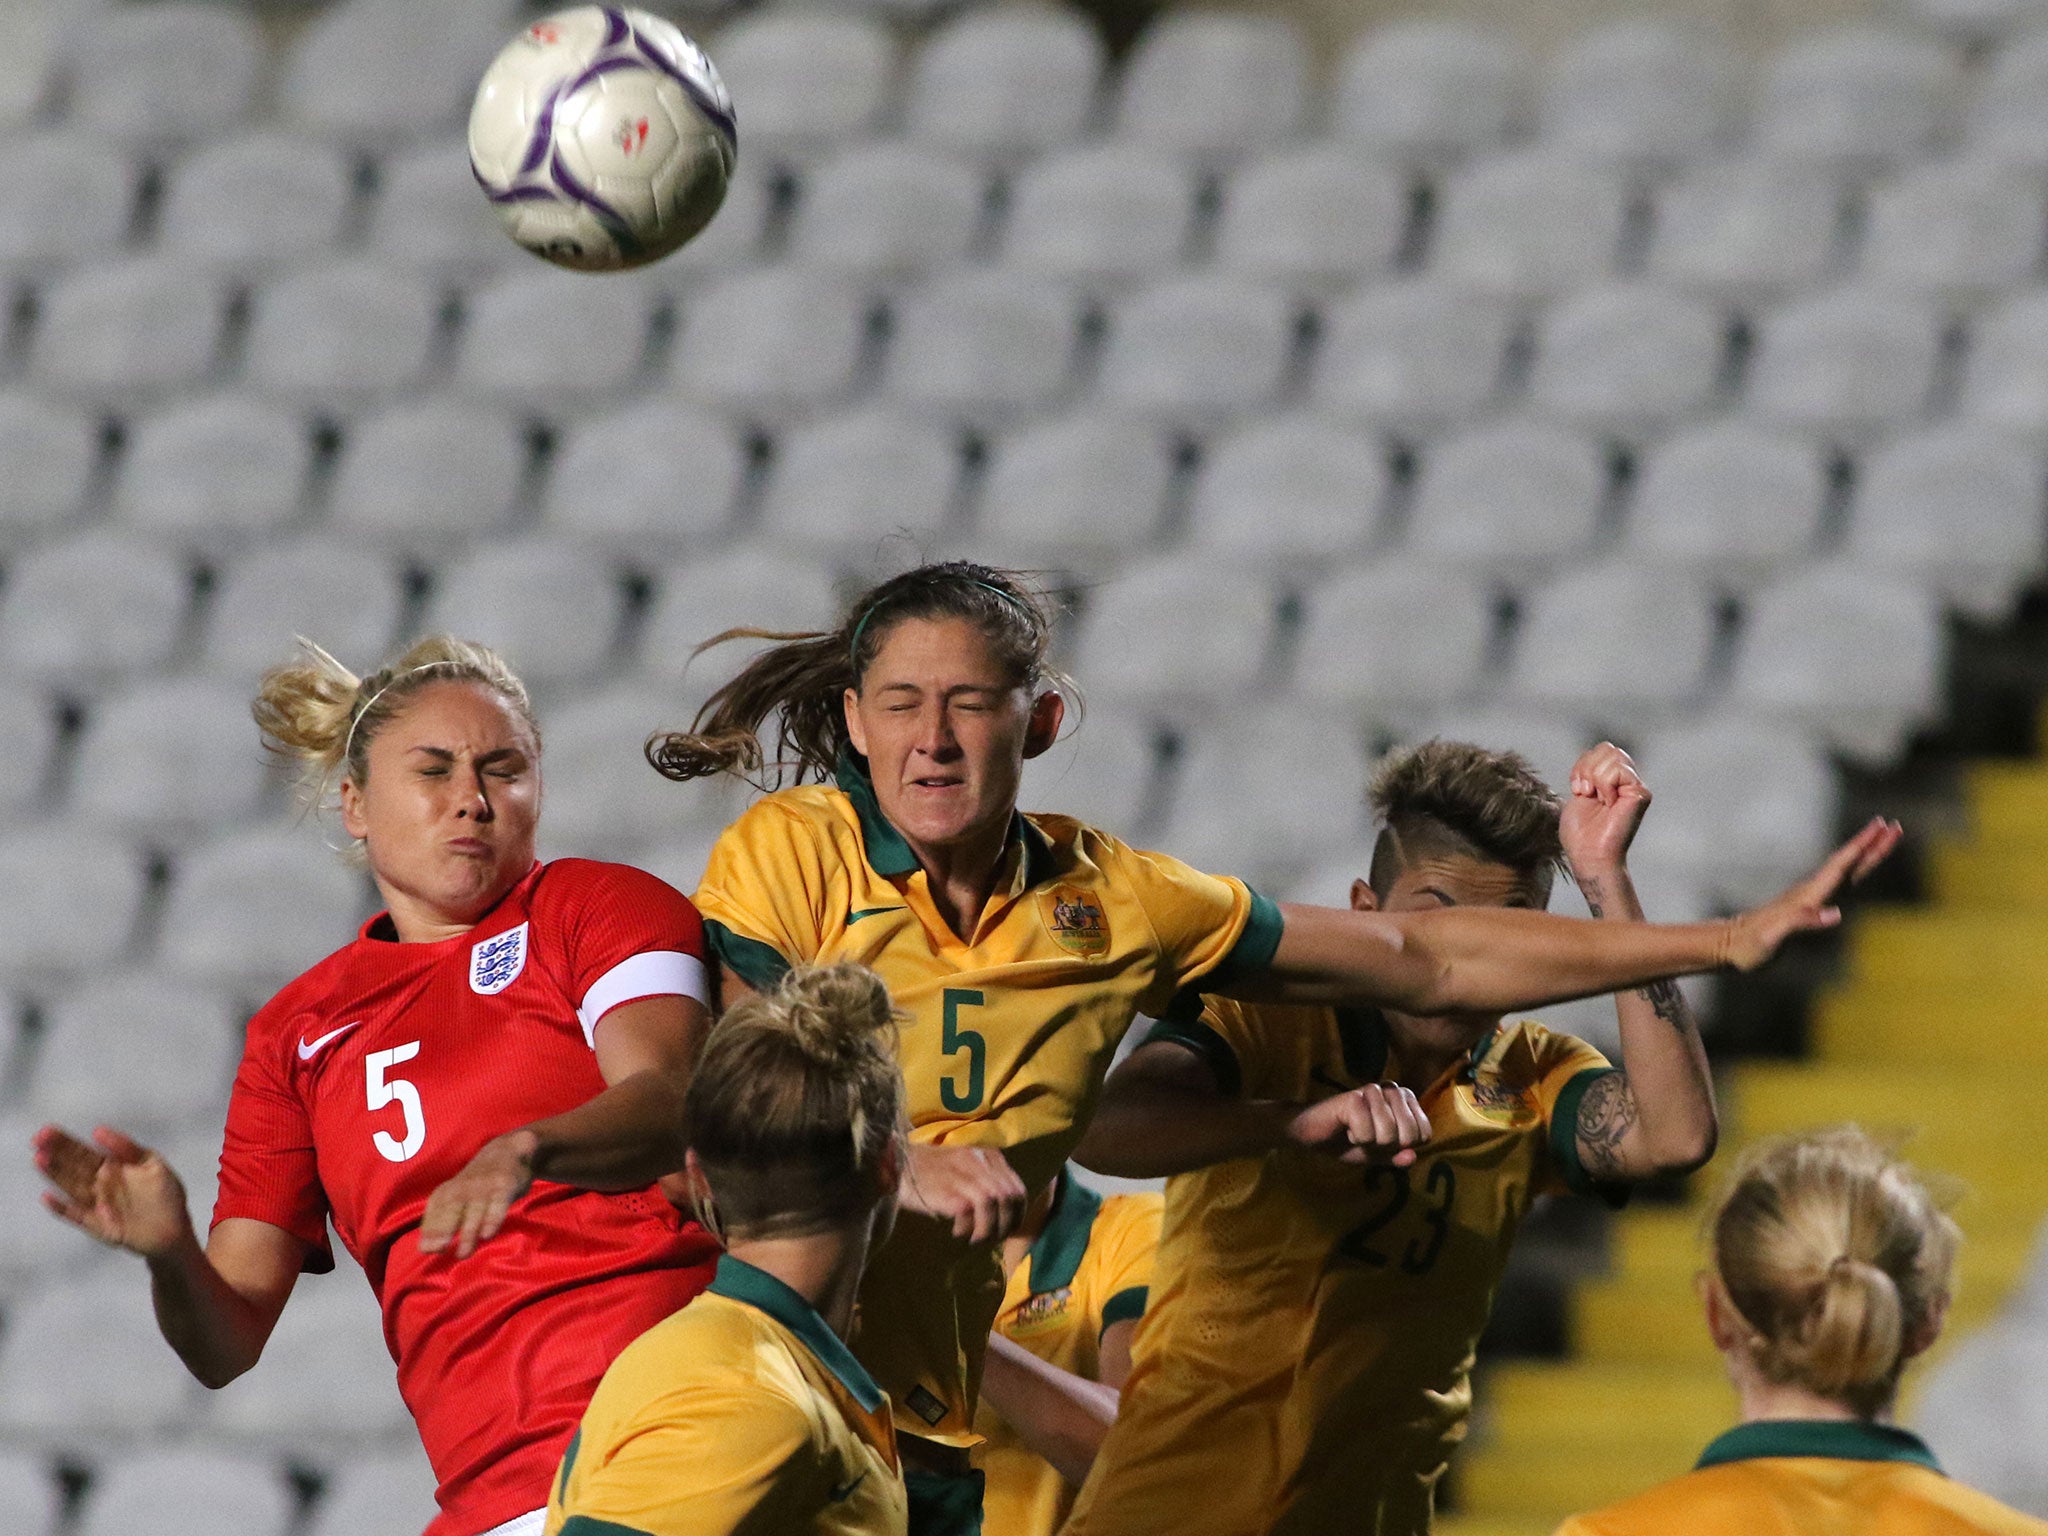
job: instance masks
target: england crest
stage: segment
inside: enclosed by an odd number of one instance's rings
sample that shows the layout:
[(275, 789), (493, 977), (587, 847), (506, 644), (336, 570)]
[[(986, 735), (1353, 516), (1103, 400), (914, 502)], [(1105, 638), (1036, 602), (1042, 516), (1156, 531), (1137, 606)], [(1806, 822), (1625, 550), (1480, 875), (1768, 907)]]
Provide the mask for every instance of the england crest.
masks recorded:
[(529, 924), (524, 924), (473, 945), (470, 966), (470, 986), (479, 995), (495, 995), (506, 989), (522, 972), (527, 955)]

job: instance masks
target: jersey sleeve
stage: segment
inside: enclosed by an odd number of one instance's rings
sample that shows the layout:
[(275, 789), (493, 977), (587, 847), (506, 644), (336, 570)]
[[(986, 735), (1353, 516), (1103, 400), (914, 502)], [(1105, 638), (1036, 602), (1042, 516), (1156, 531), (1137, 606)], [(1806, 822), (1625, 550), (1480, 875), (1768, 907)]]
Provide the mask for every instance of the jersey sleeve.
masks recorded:
[(709, 1004), (704, 925), (694, 903), (659, 878), (631, 866), (565, 859), (550, 866), (535, 903), (535, 916), (559, 935), (567, 982), (586, 1041), (594, 1044), (595, 1027), (606, 1014), (621, 1005), (651, 997), (678, 996)]
[(218, 1194), (212, 1215), (212, 1225), (233, 1217), (257, 1220), (282, 1229), (308, 1245), (302, 1267), (305, 1272), (324, 1273), (335, 1267), (327, 1230), (328, 1202), (318, 1171), (312, 1127), (305, 1105), (282, 1068), (283, 1037), (275, 1015), (267, 1008), (252, 1018), (232, 1091), (219, 1168)]
[(1269, 1033), (1261, 1010), (1231, 998), (1187, 992), (1176, 998), (1146, 1037), (1146, 1044), (1165, 1039), (1195, 1053), (1210, 1068), (1220, 1091), (1229, 1097), (1258, 1098), (1268, 1096)]
[(1579, 1156), (1576, 1129), (1579, 1107), (1587, 1090), (1596, 1080), (1616, 1070), (1600, 1050), (1583, 1040), (1567, 1034), (1544, 1031), (1536, 1038), (1541, 1073), (1536, 1088), (1536, 1099), (1547, 1131), (1548, 1163), (1545, 1190), (1597, 1195), (1611, 1203), (1622, 1203), (1624, 1193), (1619, 1186), (1599, 1185), (1585, 1172)]
[(1166, 855), (1116, 847), (1120, 854), (1117, 875), (1123, 887), (1143, 908), (1159, 945), (1160, 963), (1154, 986), (1140, 1002), (1141, 1012), (1157, 1017), (1164, 1013), (1176, 993), (1198, 980), (1219, 987), (1239, 977), (1256, 975), (1268, 969), (1281, 938), (1282, 921), (1278, 906), (1234, 878), (1208, 875)]
[(1097, 1338), (1114, 1324), (1140, 1318), (1146, 1309), (1163, 1218), (1163, 1198), (1151, 1193), (1112, 1197), (1097, 1218), (1098, 1240), (1102, 1245), (1101, 1292), (1104, 1297), (1097, 1325)]
[(753, 805), (721, 834), (712, 851), (696, 897), (706, 923), (707, 943), (713, 956), (756, 990), (774, 985), (791, 966), (814, 961), (822, 948), (827, 851), (818, 825), (770, 797)]

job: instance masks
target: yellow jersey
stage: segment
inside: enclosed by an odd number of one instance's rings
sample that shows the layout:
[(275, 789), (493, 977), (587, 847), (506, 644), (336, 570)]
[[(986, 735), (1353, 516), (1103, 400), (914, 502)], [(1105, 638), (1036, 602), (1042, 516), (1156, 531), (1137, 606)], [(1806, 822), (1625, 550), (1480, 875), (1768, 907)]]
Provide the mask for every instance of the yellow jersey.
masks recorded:
[(823, 1536), (906, 1536), (907, 1504), (888, 1399), (843, 1343), (799, 1294), (774, 1276), (726, 1255), (709, 1290), (624, 1348), (601, 1380), (559, 1468), (547, 1509), (545, 1536), (721, 1536), (754, 1531)]
[[(1579, 1098), (1609, 1063), (1588, 1044), (1528, 1022), (1498, 1025), (1418, 1097), (1433, 1131), (1412, 1168), (1345, 1165), (1328, 1155), (1285, 1148), (1170, 1178), (1156, 1274), (1119, 1414), (1073, 1513), (1069, 1536), (1138, 1536), (1200, 1528), (1208, 1536), (1248, 1536), (1269, 1531), (1387, 1533), (1428, 1530), (1436, 1484), (1466, 1426), (1472, 1360), (1518, 1225), (1537, 1193), (1586, 1186), (1573, 1132)], [(1316, 1006), (1248, 1005), (1209, 996), (1200, 1018), (1163, 1022), (1149, 1038), (1173, 1040), (1204, 1057), (1227, 1093), (1302, 1103), (1399, 1075), (1390, 1033), (1377, 1012)]]
[(1925, 1444), (1907, 1430), (1863, 1421), (1756, 1421), (1732, 1429), (1711, 1443), (1692, 1472), (1600, 1511), (1574, 1516), (1559, 1526), (1557, 1536), (1641, 1536), (1682, 1531), (1688, 1536), (2048, 1536), (2048, 1523), (2016, 1512), (1982, 1493), (1947, 1479)]
[[(1147, 1193), (1102, 1197), (1069, 1176), (1062, 1178), (1044, 1227), (1008, 1282), (994, 1329), (1039, 1358), (1087, 1380), (1101, 1380), (1099, 1343), (1112, 1325), (1143, 1315), (1160, 1231), (1162, 1197)], [(1074, 1492), (1057, 1469), (1026, 1447), (985, 1401), (977, 1409), (974, 1428), (986, 1439), (976, 1458), (985, 1473), (984, 1528), (988, 1536), (1054, 1536), (1071, 1505)]]
[[(714, 953), (749, 985), (769, 987), (790, 964), (854, 960), (878, 972), (906, 1020), (899, 1039), (913, 1142), (1000, 1147), (1033, 1194), (1047, 1187), (1080, 1137), (1116, 1047), (1138, 1012), (1159, 1013), (1188, 981), (1264, 971), (1280, 941), (1279, 909), (1235, 880), (1212, 877), (1061, 816), (1017, 815), (993, 894), (967, 937), (956, 936), (937, 912), (915, 854), (880, 813), (861, 758), (842, 753), (836, 784), (788, 788), (756, 802), (718, 838), (696, 897)], [(994, 1245), (968, 1248), (942, 1223), (905, 1213), (869, 1265), (854, 1351), (896, 1402), (903, 1429), (946, 1444), (970, 1446), (981, 1360), (1004, 1287)]]

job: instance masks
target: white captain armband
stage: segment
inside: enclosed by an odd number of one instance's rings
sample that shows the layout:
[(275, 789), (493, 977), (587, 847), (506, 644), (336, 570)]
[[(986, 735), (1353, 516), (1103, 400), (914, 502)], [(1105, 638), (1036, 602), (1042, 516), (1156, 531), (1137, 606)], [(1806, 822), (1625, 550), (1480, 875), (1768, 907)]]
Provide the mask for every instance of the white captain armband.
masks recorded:
[(587, 1042), (594, 1048), (594, 1027), (608, 1012), (624, 1003), (657, 996), (681, 996), (708, 1005), (708, 976), (702, 959), (679, 951), (647, 951), (626, 958), (599, 978), (586, 992), (576, 1013)]

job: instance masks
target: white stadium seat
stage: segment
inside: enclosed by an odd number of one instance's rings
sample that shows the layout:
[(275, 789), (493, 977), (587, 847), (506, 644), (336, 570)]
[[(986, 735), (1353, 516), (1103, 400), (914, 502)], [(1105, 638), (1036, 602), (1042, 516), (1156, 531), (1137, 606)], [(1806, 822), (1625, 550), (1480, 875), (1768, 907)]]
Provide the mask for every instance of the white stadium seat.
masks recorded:
[(378, 164), (368, 243), (371, 253), (398, 266), (430, 273), (471, 274), (515, 265), (528, 267), (533, 259), (516, 246), (474, 180), (464, 139), (441, 139), (393, 153)]
[(338, 826), (310, 818), (306, 821), (232, 833), (179, 861), (163, 920), (159, 954), (164, 965), (179, 975), (223, 984), (278, 985), (351, 941), (365, 910), (365, 882), (329, 847), (345, 842)]
[(57, 88), (56, 69), (59, 39), (65, 23), (55, 6), (17, 8), (14, 26), (20, 29), (0, 63), (0, 126), (11, 128), (25, 123), (52, 105)]
[(2010, 39), (1991, 54), (1967, 118), (1966, 147), (1970, 153), (2009, 163), (2048, 167), (2048, 30)]
[(146, 680), (98, 701), (90, 712), (75, 767), (71, 809), (99, 824), (144, 834), (182, 835), (253, 819), (266, 785), (266, 761), (250, 711), (250, 689), (242, 682), (199, 677), (177, 677)]
[(458, 387), (480, 395), (551, 407), (621, 394), (638, 380), (645, 364), (653, 303), (649, 288), (627, 274), (594, 281), (590, 275), (534, 265), (528, 270), (510, 272), (468, 294), (455, 372)]
[(209, 143), (179, 164), (171, 175), (160, 222), (159, 241), (166, 251), (197, 263), (239, 271), (278, 263), (324, 250), (337, 242), (354, 193), (354, 170), (342, 153), (329, 145), (273, 133), (252, 133)]
[(1828, 496), (1828, 463), (1819, 447), (1806, 437), (1737, 420), (1711, 422), (1679, 433), (1652, 447), (1641, 466), (1625, 533), (1625, 547), (1637, 560), (1663, 568), (1690, 571), (1706, 579), (1737, 587), (1751, 586), (1810, 554), (1818, 541)]
[(703, 290), (686, 307), (674, 368), (675, 380), (687, 396), (705, 403), (751, 410), (771, 410), (826, 404), (850, 393), (863, 358), (869, 305), (857, 288), (839, 276), (783, 267), (748, 270)]
[(1060, 738), (1049, 751), (1026, 763), (1020, 801), (1023, 808), (1072, 816), (1127, 841), (1145, 834), (1158, 787), (1161, 733), (1142, 711), (1091, 705), (1077, 712), (1071, 700)]
[[(41, 1286), (9, 1310), (9, 1327), (0, 1345), (0, 1422), (14, 1442), (72, 1449), (168, 1430), (185, 1419), (200, 1388), (162, 1339), (154, 1315), (146, 1276), (136, 1275), (132, 1263), (101, 1261), (82, 1274), (68, 1274)], [(225, 1519), (232, 1507), (224, 1497), (213, 1506), (215, 1517)], [(147, 1529), (169, 1532), (172, 1526), (145, 1518)], [(71, 1530), (119, 1531), (80, 1523)], [(124, 1497), (113, 1508), (135, 1513)], [(91, 1241), (73, 1232), (78, 1243)]]
[(416, 1444), (400, 1451), (343, 1462), (329, 1470), (326, 1490), (306, 1531), (306, 1536), (415, 1536), (436, 1516), (435, 1476)]
[(551, 854), (624, 857), (637, 863), (638, 846), (708, 817), (708, 807), (719, 798), (698, 784), (679, 784), (665, 778), (646, 762), (642, 749), (651, 734), (687, 726), (691, 713), (670, 687), (626, 683), (578, 698), (548, 718), (545, 767), (548, 793), (542, 833)]
[(2039, 0), (1903, 0), (1902, 9), (1916, 20), (1965, 45), (2002, 42), (2048, 18), (2048, 7)]
[(459, 5), (420, 5), (411, 0), (348, 0), (321, 10), (297, 38), (279, 93), (284, 112), (310, 130), (346, 142), (373, 144), (459, 128), (468, 110), (475, 83), (495, 53), (513, 35), (514, 9), (502, 0), (479, 0)]
[[(641, 643), (641, 671), (671, 690), (674, 700), (693, 708), (737, 671), (742, 662), (770, 642), (736, 639), (696, 656), (696, 647), (731, 628), (754, 628), (777, 632), (829, 632), (837, 626), (840, 605), (830, 570), (822, 560), (796, 553), (775, 551), (749, 543), (713, 556), (688, 559), (661, 572)], [(681, 724), (681, 719), (665, 719), (656, 723)]]
[(2042, 255), (2044, 228), (2048, 228), (2048, 191), (2037, 173), (1992, 160), (1929, 162), (1912, 167), (1873, 192), (1859, 276), (1866, 281), (1956, 300), (1981, 298), (2022, 284), (2034, 271)]
[(126, 953), (144, 895), (145, 862), (132, 844), (100, 826), (43, 821), (0, 836), (0, 879), (8, 890), (36, 892), (34, 901), (16, 903), (9, 923), (0, 927), (0, 977), (59, 975), (103, 968)]
[(120, 517), (130, 525), (172, 536), (206, 535), (237, 540), (276, 529), (298, 516), (313, 451), (313, 436), (308, 423), (292, 411), (255, 395), (234, 393), (191, 396), (134, 424), (121, 468), (115, 501)]
[(221, 284), (182, 262), (141, 258), (81, 269), (49, 289), (35, 329), (32, 366), (35, 378), (61, 391), (117, 399), (201, 383), (213, 369), (227, 300)]
[(934, 31), (919, 52), (905, 114), (911, 136), (971, 153), (1002, 155), (1042, 152), (1079, 138), (1093, 115), (1104, 65), (1104, 46), (1095, 28), (1080, 15), (1046, 6), (1013, 5), (991, 10), (967, 10)]
[(97, 423), (88, 414), (28, 393), (0, 393), (0, 542), (55, 529), (82, 512), (99, 454), (100, 435)]
[(567, 425), (553, 457), (542, 513), (543, 526), (562, 536), (600, 542), (636, 556), (701, 544), (724, 530), (738, 502), (747, 475), (747, 449), (735, 427), (714, 413), (666, 397), (657, 397)]
[(6, 825), (34, 810), (42, 794), (59, 730), (59, 717), (54, 699), (11, 680), (0, 680), (0, 825)]
[(1442, 280), (1509, 297), (1546, 297), (1606, 276), (1616, 263), (1628, 209), (1628, 189), (1620, 172), (1542, 148), (1498, 156), (1469, 166), (1449, 177), (1429, 258), (1429, 271)]
[(497, 530), (508, 520), (521, 483), (528, 451), (516, 420), (502, 410), (447, 398), (431, 397), (392, 405), (353, 424), (344, 438), (331, 496), (330, 519), (336, 531), (350, 536), (372, 535), (400, 547), (429, 546)]
[(1928, 592), (1838, 561), (1802, 572), (1759, 592), (1748, 605), (1728, 696), (1742, 710), (1819, 730), (1840, 752), (1866, 763), (1883, 765), (1897, 755), (1909, 730), (1931, 719), (1938, 708), (1947, 647), (1937, 604)]
[(403, 606), (400, 573), (393, 558), (354, 542), (316, 537), (262, 548), (224, 566), (209, 611), (203, 659), (211, 670), (251, 686), (264, 670), (290, 657), (295, 635), (311, 638), (363, 673), (372, 669), (393, 642)]
[(0, 142), (9, 173), (0, 186), (0, 268), (33, 269), (104, 256), (122, 245), (133, 217), (142, 175), (136, 161), (116, 146), (60, 129), (50, 129)]
[(1493, 148), (1522, 124), (1529, 106), (1532, 63), (1520, 43), (1508, 32), (1489, 30), (1464, 20), (1417, 18), (1395, 22), (1363, 33), (1342, 59), (1333, 116), (1336, 134), (1391, 154), (1430, 163)]
[[(630, 862), (686, 894), (693, 894), (701, 883), (711, 853), (726, 822), (696, 825), (676, 835), (662, 838), (658, 842), (637, 844), (630, 857)], [(682, 794), (702, 796), (705, 791), (695, 786), (681, 786)]]
[(268, 1459), (193, 1446), (142, 1451), (101, 1466), (77, 1527), (77, 1536), (126, 1536), (143, 1529), (165, 1536), (203, 1536), (208, 1531), (233, 1530), (240, 1536), (285, 1536), (297, 1503), (282, 1468)]
[(1503, 301), (1425, 278), (1370, 286), (1325, 313), (1311, 391), (1316, 408), (1337, 418), (1400, 430), (1438, 427), (1479, 412), (1500, 390), (1514, 323), (1513, 310)]
[(1252, 277), (1322, 287), (1390, 272), (1401, 249), (1409, 220), (1411, 195), (1407, 179), (1386, 166), (1360, 156), (1354, 148), (1323, 144), (1286, 150), (1238, 169), (1227, 182), (1216, 240), (1217, 264)]
[(386, 1348), (377, 1300), (359, 1269), (340, 1254), (333, 1274), (303, 1277), (294, 1289), (255, 1367), (209, 1400), (206, 1427), (210, 1434), (255, 1448), (280, 1449), (305, 1457), (333, 1455), (338, 1445), (386, 1443), (417, 1432), (397, 1389), (394, 1367)]
[(2048, 506), (2044, 506), (2044, 466), (2040, 452), (1969, 426), (1948, 426), (1889, 442), (1860, 465), (1845, 553), (1860, 564), (1932, 586), (1952, 604), (1988, 622), (2006, 621), (2023, 584), (2041, 574), (2048, 551)]
[(1956, 58), (1943, 44), (1911, 32), (1875, 26), (1849, 25), (1811, 35), (1789, 45), (1771, 61), (1755, 132), (1759, 147), (1772, 155), (1855, 164), (1880, 163), (1907, 158), (1924, 151), (1943, 126), (1961, 86), (1961, 70)]
[(859, 16), (774, 8), (739, 19), (716, 34), (709, 45), (722, 77), (742, 109), (743, 132), (749, 147), (771, 155), (845, 143), (871, 133), (889, 107), (896, 63), (889, 35), (881, 25)]
[(815, 267), (880, 276), (900, 275), (961, 264), (966, 259), (981, 227), (986, 189), (982, 176), (965, 160), (945, 150), (894, 140), (852, 146), (815, 167), (805, 176), (789, 247), (794, 258)]
[(1810, 285), (1823, 276), (1832, 263), (1843, 216), (1844, 193), (1836, 175), (1824, 166), (1762, 159), (1718, 161), (1698, 166), (1656, 193), (1648, 273), (1660, 282), (1717, 296), (1751, 300)]
[(773, 543), (835, 551), (867, 561), (877, 555), (883, 542), (905, 534), (921, 545), (944, 532), (954, 512), (963, 466), (962, 446), (956, 433), (928, 420), (904, 415), (883, 407), (823, 418), (788, 432), (779, 441), (763, 499), (759, 532)]
[(1233, 158), (1291, 137), (1301, 125), (1307, 102), (1308, 50), (1293, 22), (1285, 16), (1238, 13), (1168, 12), (1157, 18), (1140, 38), (1124, 69), (1116, 116), (1116, 128), (1124, 136), (1174, 151)]
[(271, 394), (330, 406), (351, 405), (410, 389), (424, 381), (434, 351), (442, 299), (428, 283), (407, 270), (376, 259), (345, 259), (296, 269), (260, 289), (253, 298), (250, 332), (245, 349), (246, 382)]
[(1974, 320), (1965, 366), (1959, 411), (1966, 419), (2012, 433), (2036, 444), (2048, 444), (2048, 294), (2025, 288)]
[(935, 278), (919, 285), (895, 305), (886, 387), (892, 397), (914, 407), (978, 419), (1055, 406), (1071, 387), (1080, 331), (1080, 307), (1074, 295), (1059, 283), (1017, 275), (976, 271)]
[(491, 646), (507, 657), (519, 675), (536, 684), (587, 683), (604, 670), (618, 638), (624, 610), (624, 587), (616, 565), (580, 541), (544, 536), (480, 543), (445, 570), (431, 594), (423, 624), (427, 631), (450, 633)]
[(55, 1466), (44, 1457), (30, 1451), (10, 1449), (0, 1453), (0, 1507), (8, 1510), (10, 1527), (19, 1536), (53, 1536), (64, 1504), (63, 1491)]
[(1684, 575), (1611, 561), (1571, 573), (1527, 595), (1508, 688), (1517, 699), (1617, 728), (1668, 716), (1693, 702), (1703, 689), (1715, 634), (1715, 612), (1705, 586)]
[(65, 49), (69, 78), (68, 98), (72, 120), (90, 132), (138, 142), (161, 142), (220, 132), (240, 120), (253, 106), (261, 67), (262, 46), (254, 18), (245, 12), (184, 0), (162, 4), (102, 6), (85, 18)]
[(1743, 84), (1741, 62), (1722, 38), (1702, 29), (1651, 19), (1630, 19), (1595, 28), (1566, 43), (1552, 65), (1545, 90), (1539, 132), (1555, 145), (1605, 160), (1629, 163), (1669, 164), (1695, 159), (1727, 141), (1736, 126)]
[(1173, 472), (1173, 450), (1162, 432), (1105, 412), (1087, 411), (1021, 427), (995, 440), (975, 522), (977, 539), (986, 540), (999, 558), (1039, 561), (1073, 557), (1097, 558), (1138, 550), (1160, 530)]
[(1585, 427), (1637, 433), (1665, 426), (1702, 412), (1712, 399), (1728, 347), (1728, 321), (1709, 304), (1648, 286), (1591, 287), (1563, 301), (1547, 316), (1538, 334), (1531, 398), (1535, 410)]
[(183, 560), (137, 536), (98, 530), (29, 552), (10, 568), (7, 590), (0, 598), (0, 662), (17, 677), (78, 680), (159, 668), (172, 660), (192, 595), (192, 574)]
[(240, 1015), (226, 995), (145, 971), (101, 977), (61, 997), (49, 1013), (27, 1101), (46, 1120), (84, 1131), (97, 1123), (118, 1126), (148, 1144), (181, 1122), (222, 1119), (241, 1046)]
[(1844, 287), (1784, 307), (1763, 320), (1750, 370), (1747, 406), (1762, 420), (1792, 428), (1854, 436), (1908, 423), (1925, 412), (1942, 346), (1940, 318), (1931, 303), (1881, 288)]
[(1279, 288), (1235, 277), (1203, 275), (1166, 280), (1126, 298), (1112, 313), (1097, 389), (1103, 400), (1128, 413), (1175, 421), (1209, 420), (1274, 404), (1286, 382), (1296, 334), (1297, 305)]
[[(1273, 588), (1230, 564), (1179, 555), (1128, 571), (1092, 590), (1077, 643), (1075, 673), (1090, 693), (1118, 702), (1147, 701), (1176, 712), (1227, 711), (1242, 703), (1264, 676), (1278, 608)], [(1186, 623), (1190, 613), (1202, 616), (1199, 626)]]
[(1588, 436), (1563, 428), (1530, 421), (1509, 420), (1460, 432), (1432, 445), (1422, 457), (1420, 484), (1409, 517), (1408, 547), (1432, 560), (1519, 575), (1587, 547), (1594, 537), (1607, 487), (1609, 470), (1599, 446)]
[[(2018, 1509), (2037, 1514), (2048, 1507), (2048, 1468), (2044, 1468), (2037, 1450), (2048, 1430), (2048, 1321), (2022, 1299), (1942, 1351), (1918, 1387), (1909, 1424), (1929, 1442), (1947, 1474)], [(2027, 1267), (2030, 1281), (2041, 1274), (2041, 1253), (2038, 1243)]]
[(1019, 176), (1012, 191), (1003, 255), (1008, 265), (1049, 275), (1099, 281), (1138, 278), (1179, 264), (1192, 233), (1196, 189), (1190, 170), (1158, 148), (1130, 144), (1108, 144), (1078, 149), (1037, 160)]
[[(1480, 581), (1461, 571), (1398, 560), (1376, 564), (1339, 576), (1309, 592), (1294, 681), (1300, 692), (1355, 719), (1463, 699), (1476, 690), (1485, 674), (1495, 621), (1493, 596)], [(1415, 643), (1425, 633), (1429, 643)]]
[(1250, 422), (1209, 443), (1189, 517), (1191, 543), (1210, 554), (1243, 561), (1252, 566), (1292, 566), (1322, 570), (1362, 554), (1376, 537), (1391, 487), (1391, 474), (1384, 446), (1366, 434), (1297, 415)]

